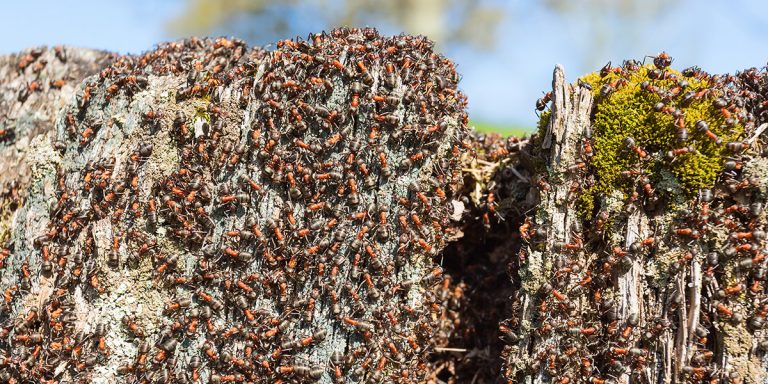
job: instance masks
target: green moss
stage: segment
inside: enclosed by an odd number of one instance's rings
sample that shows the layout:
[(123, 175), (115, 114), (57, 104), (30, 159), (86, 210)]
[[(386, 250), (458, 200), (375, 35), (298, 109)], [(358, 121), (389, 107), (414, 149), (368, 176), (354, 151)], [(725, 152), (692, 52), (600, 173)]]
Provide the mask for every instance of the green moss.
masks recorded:
[(546, 174), (547, 172), (546, 164), (543, 158), (540, 157), (542, 148), (543, 140), (546, 135), (547, 128), (551, 115), (551, 111), (547, 110), (540, 114), (540, 118), (537, 124), (536, 134), (531, 137), (532, 159), (536, 173)]
[[(594, 156), (587, 162), (596, 177), (596, 184), (579, 198), (578, 207), (582, 217), (590, 217), (594, 207), (594, 199), (617, 190), (628, 196), (642, 185), (638, 180), (640, 174), (648, 176), (654, 187), (672, 176), (675, 180), (665, 182), (679, 185), (679, 189), (662, 188), (661, 194), (681, 194), (685, 196), (667, 196), (675, 200), (695, 195), (700, 189), (712, 187), (723, 168), (727, 154), (725, 143), (740, 139), (744, 129), (740, 124), (727, 126), (725, 116), (713, 103), (722, 93), (717, 87), (712, 87), (706, 79), (687, 77), (676, 71), (669, 69), (665, 80), (651, 80), (647, 74), (655, 69), (651, 64), (632, 71), (612, 71), (604, 76), (597, 72), (584, 76), (579, 80), (591, 85), (595, 101), (592, 124)], [(723, 141), (719, 145), (704, 132), (699, 131), (694, 127), (699, 120), (707, 121), (710, 131)], [(680, 121), (670, 112), (678, 108), (682, 113), (682, 124), (688, 132), (688, 139), (682, 143), (678, 138)], [(538, 125), (539, 133), (544, 135), (551, 113), (546, 112), (541, 115)], [(671, 158), (667, 156), (668, 151), (688, 147), (694, 150)], [(646, 158), (640, 159), (639, 151), (627, 146), (625, 142), (629, 136), (637, 147), (647, 154)], [(656, 111), (653, 106), (662, 101), (666, 110)], [(601, 89), (607, 84), (611, 86), (609, 94), (601, 94)], [(686, 92), (698, 93), (700, 97), (690, 97), (684, 102)], [(688, 83), (687, 87), (679, 87), (679, 80), (684, 80)], [(645, 82), (658, 91), (642, 87)], [(622, 171), (636, 171), (632, 175), (622, 174)]]
[(548, 110), (541, 113), (539, 120), (537, 124), (537, 131), (542, 138), (546, 134), (547, 124), (548, 126), (551, 115), (551, 110)]
[[(630, 193), (634, 181), (621, 175), (621, 171), (633, 169), (642, 170), (654, 183), (659, 181), (659, 172), (663, 169), (669, 170), (678, 180), (684, 192), (689, 195), (695, 194), (699, 189), (712, 187), (724, 164), (726, 152), (725, 146), (717, 144), (703, 132), (697, 131), (694, 127), (697, 121), (704, 120), (709, 124), (709, 130), (725, 142), (737, 140), (743, 132), (742, 125), (726, 126), (724, 115), (712, 104), (719, 95), (717, 89), (713, 88), (703, 96), (683, 106), (682, 101), (685, 92), (698, 92), (710, 87), (706, 81), (690, 77), (686, 77), (675, 71), (669, 70), (677, 79), (651, 80), (647, 75), (654, 67), (650, 65), (622, 76), (614, 73), (601, 77), (599, 73), (591, 73), (580, 80), (592, 85), (596, 103), (593, 122), (594, 148), (595, 154), (591, 162), (598, 179), (597, 192), (607, 192), (619, 187), (624, 193)], [(683, 113), (684, 125), (690, 138), (682, 143), (677, 140), (678, 127), (676, 119), (669, 113), (654, 111), (654, 105), (662, 100), (658, 93), (642, 89), (640, 84), (645, 81), (659, 89), (664, 89), (677, 93), (664, 103), (666, 108), (679, 108)], [(649, 155), (648, 159), (642, 161), (636, 152), (624, 144), (626, 137), (631, 137), (639, 147)], [(672, 159), (665, 157), (669, 151), (688, 146), (692, 147), (695, 151), (676, 156)], [(600, 90), (606, 84), (613, 84), (615, 90), (606, 96), (600, 96)], [(683, 89), (678, 88), (678, 79), (686, 80), (689, 85)], [(628, 81), (623, 85), (619, 84), (622, 78)]]
[(199, 107), (198, 109), (197, 107), (194, 117), (196, 118), (200, 118), (204, 120), (208, 123), (210, 124), (211, 120), (210, 114), (209, 114), (205, 108)]

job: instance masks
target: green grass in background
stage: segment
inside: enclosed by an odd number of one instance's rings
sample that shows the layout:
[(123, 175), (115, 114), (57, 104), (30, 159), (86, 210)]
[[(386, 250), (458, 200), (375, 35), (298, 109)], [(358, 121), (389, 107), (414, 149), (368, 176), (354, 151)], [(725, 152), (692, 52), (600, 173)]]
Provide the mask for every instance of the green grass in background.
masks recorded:
[(498, 133), (504, 136), (516, 136), (520, 137), (532, 134), (535, 128), (516, 125), (497, 124), (478, 121), (470, 121), (468, 125), (480, 132), (493, 133)]

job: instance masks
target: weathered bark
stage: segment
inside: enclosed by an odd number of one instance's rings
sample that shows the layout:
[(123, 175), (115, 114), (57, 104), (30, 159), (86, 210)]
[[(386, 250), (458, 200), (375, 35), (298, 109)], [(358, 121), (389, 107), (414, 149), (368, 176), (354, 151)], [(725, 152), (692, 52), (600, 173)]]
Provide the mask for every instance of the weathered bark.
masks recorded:
[[(193, 39), (164, 45), (141, 56), (123, 56), (80, 84), (76, 94), (57, 108), (56, 128), (36, 137), (27, 149), (31, 194), (7, 221), (12, 233), (3, 268), (4, 380), (47, 380), (84, 382), (289, 381), (351, 382), (418, 381), (431, 373), (425, 368), (434, 347), (446, 344), (455, 322), (451, 285), (443, 284), (442, 269), (431, 260), (453, 237), (465, 209), (454, 197), (460, 186), (459, 152), (465, 129), (464, 97), (456, 89), (457, 77), (450, 62), (433, 53), (427, 39), (407, 37), (383, 39), (373, 30), (338, 30), (306, 42), (280, 42), (278, 51), (249, 50), (238, 41)], [(7, 164), (20, 160), (11, 156), (1, 161)]]
[[(0, 57), (0, 109), (2, 113), (0, 121), (0, 149), (2, 156), (0, 163), (0, 185), (9, 199), (3, 207), (0, 222), (6, 222), (15, 209), (27, 194), (31, 176), (27, 154), (30, 144), (37, 136), (51, 133), (54, 121), (59, 111), (72, 97), (77, 86), (82, 80), (108, 65), (116, 56), (110, 53), (78, 48), (57, 46), (51, 49), (45, 47), (30, 49), (20, 53)], [(8, 240), (8, 227), (0, 231), (0, 241)]]
[[(568, 85), (559, 66), (554, 73), (551, 114), (544, 136), (530, 141), (535, 159), (528, 168), (539, 170), (540, 179), (531, 186), (531, 194), (539, 197), (534, 215), (519, 228), (524, 242), (520, 257), (522, 266), (511, 274), (522, 286), (515, 299), (516, 311), (501, 330), (506, 339), (504, 376), (519, 382), (575, 382), (657, 383), (710, 381), (760, 383), (767, 381), (764, 332), (765, 309), (765, 235), (766, 215), (762, 208), (766, 194), (764, 169), (765, 159), (759, 143), (766, 124), (756, 127), (743, 142), (728, 143), (729, 148), (740, 148), (727, 158), (731, 162), (712, 190), (702, 190), (697, 198), (687, 198), (671, 176), (661, 180), (658, 192), (645, 180), (637, 186), (639, 193), (624, 199), (621, 192), (596, 197), (595, 213), (579, 214), (575, 192), (595, 178), (589, 168), (591, 132), (592, 88), (585, 84)], [(728, 90), (715, 94), (728, 99)]]

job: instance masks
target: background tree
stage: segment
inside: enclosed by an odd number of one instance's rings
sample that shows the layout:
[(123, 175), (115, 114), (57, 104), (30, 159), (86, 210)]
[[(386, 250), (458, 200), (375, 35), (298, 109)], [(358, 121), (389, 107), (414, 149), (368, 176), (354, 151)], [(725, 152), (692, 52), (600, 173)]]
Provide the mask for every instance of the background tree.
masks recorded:
[[(257, 41), (275, 40), (274, 36), (306, 35), (313, 24), (327, 29), (331, 26), (360, 26), (368, 24), (391, 24), (393, 29), (428, 36), (438, 44), (455, 43), (467, 43), (477, 47), (490, 48), (495, 42), (496, 28), (504, 15), (502, 6), (466, 0), (429, 0), (419, 1), (399, 0), (395, 1), (353, 0), (332, 1), (326, 0), (296, 1), (250, 0), (189, 0), (184, 12), (170, 23), (173, 32), (183, 34), (208, 34), (218, 32), (226, 34), (233, 34)], [(307, 23), (297, 23), (292, 20), (302, 10), (315, 18)]]

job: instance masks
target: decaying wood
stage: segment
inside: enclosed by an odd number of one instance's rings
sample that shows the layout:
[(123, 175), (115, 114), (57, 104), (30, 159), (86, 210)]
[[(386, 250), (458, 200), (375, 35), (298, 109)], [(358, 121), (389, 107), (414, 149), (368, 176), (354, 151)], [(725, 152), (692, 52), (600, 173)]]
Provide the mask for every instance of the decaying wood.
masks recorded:
[[(512, 355), (514, 360), (511, 364), (518, 370), (527, 372), (535, 363), (536, 355), (545, 351), (548, 346), (559, 343), (557, 338), (538, 338), (534, 336), (533, 318), (536, 311), (532, 298), (542, 292), (549, 294), (554, 288), (547, 283), (546, 276), (558, 259), (558, 250), (575, 239), (572, 234), (579, 232), (579, 225), (572, 208), (573, 201), (569, 195), (569, 181), (575, 176), (568, 170), (576, 161), (578, 155), (579, 139), (589, 127), (589, 116), (592, 104), (592, 96), (589, 91), (580, 87), (574, 88), (566, 82), (564, 70), (561, 66), (556, 66), (553, 79), (552, 113), (542, 147), (546, 151), (547, 162), (546, 166), (550, 188), (541, 194), (539, 204), (536, 210), (536, 219), (546, 231), (546, 244), (542, 247), (543, 251), (528, 249), (525, 270), (520, 271), (522, 291), (522, 312), (518, 315), (523, 325), (521, 339)], [(528, 378), (534, 382), (543, 382), (547, 380), (541, 372), (533, 372)]]
[[(451, 300), (454, 287), (443, 283), (442, 269), (432, 259), (454, 235), (464, 211), (454, 199), (459, 186), (458, 148), (466, 132), (465, 99), (457, 90), (453, 64), (431, 51), (431, 43), (422, 37), (381, 38), (375, 30), (336, 30), (330, 35), (316, 35), (312, 41), (282, 42), (277, 53), (248, 48), (239, 41), (191, 39), (163, 45), (141, 56), (120, 56), (110, 63), (93, 59), (101, 74), (87, 78), (47, 105), (49, 112), (22, 159), (11, 152), (0, 164), (25, 163), (30, 193), (4, 221), (11, 237), (3, 251), (2, 285), (6, 302), (0, 313), (4, 336), (1, 346), (12, 363), (0, 368), (3, 381), (50, 379), (69, 382), (220, 382), (225, 381), (378, 382), (392, 376), (414, 381), (431, 374), (425, 367), (434, 347), (447, 346), (461, 297)], [(30, 59), (32, 64), (64, 59), (38, 55)], [(349, 51), (354, 44), (370, 44), (368, 49)], [(414, 70), (415, 58), (429, 64)], [(9, 84), (23, 82), (8, 74)]]

